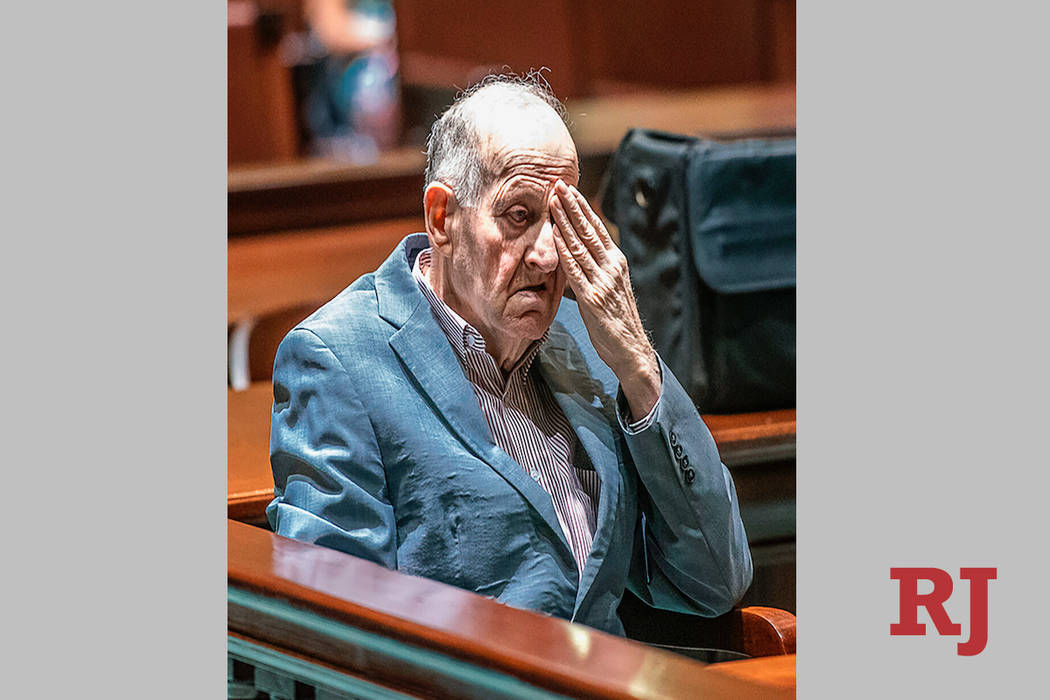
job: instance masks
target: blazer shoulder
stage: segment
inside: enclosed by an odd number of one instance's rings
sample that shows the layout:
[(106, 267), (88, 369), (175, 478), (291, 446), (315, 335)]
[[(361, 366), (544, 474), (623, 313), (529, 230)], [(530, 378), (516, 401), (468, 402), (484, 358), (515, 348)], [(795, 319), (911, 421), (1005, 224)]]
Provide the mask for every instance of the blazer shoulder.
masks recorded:
[(288, 336), (304, 330), (315, 336), (337, 357), (343, 358), (352, 350), (355, 355), (372, 351), (377, 344), (386, 345), (393, 327), (379, 316), (377, 299), (372, 273), (357, 280), (294, 327)]

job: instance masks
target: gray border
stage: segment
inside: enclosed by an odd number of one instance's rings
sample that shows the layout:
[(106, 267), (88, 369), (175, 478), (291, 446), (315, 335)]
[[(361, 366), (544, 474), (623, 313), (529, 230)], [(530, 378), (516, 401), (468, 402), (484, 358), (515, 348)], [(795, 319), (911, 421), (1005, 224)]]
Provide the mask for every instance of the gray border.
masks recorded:
[[(1043, 693), (1046, 644), (1040, 612), (1047, 582), (1045, 465), (1048, 374), (1046, 239), (1047, 134), (1046, 66), (1050, 64), (1044, 21), (1022, 3), (972, 5), (941, 3), (798, 3), (798, 375), (798, 542), (798, 697), (1027, 697)], [(975, 657), (957, 657), (955, 644), (968, 636), (968, 585), (959, 583), (948, 610), (963, 626), (963, 637), (890, 637), (889, 625), (897, 620), (897, 584), (889, 579), (890, 566), (937, 565), (957, 577), (962, 566), (998, 566), (999, 578), (990, 585), (990, 637), (986, 651)]]
[(4, 13), (4, 246), (3, 264), (5, 401), (4, 510), (7, 533), (3, 564), (8, 695), (15, 697), (221, 697), (225, 683), (224, 584), (224, 465), (225, 133), (224, 4), (18, 4)]

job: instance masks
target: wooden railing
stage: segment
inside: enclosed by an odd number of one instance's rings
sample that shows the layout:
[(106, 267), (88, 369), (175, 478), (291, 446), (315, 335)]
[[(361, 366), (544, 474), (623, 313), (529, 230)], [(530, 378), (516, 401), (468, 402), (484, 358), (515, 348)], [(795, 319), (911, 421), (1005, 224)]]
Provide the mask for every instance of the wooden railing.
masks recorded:
[[(514, 608), (447, 585), (395, 572), (340, 552), (292, 540), (232, 520), (228, 522), (228, 650), (230, 656), (231, 698), (237, 690), (262, 690), (283, 698), (308, 697), (542, 698), (547, 697), (614, 698), (794, 698), (794, 656), (789, 654), (706, 666), (691, 659), (561, 620)], [(793, 634), (793, 618), (786, 623)]]

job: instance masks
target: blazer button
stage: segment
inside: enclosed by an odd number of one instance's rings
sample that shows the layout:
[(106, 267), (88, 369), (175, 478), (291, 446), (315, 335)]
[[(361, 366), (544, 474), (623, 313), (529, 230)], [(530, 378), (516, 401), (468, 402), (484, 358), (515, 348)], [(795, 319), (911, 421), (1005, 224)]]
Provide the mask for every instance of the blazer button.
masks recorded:
[(680, 461), (680, 468), (684, 470), (688, 469), (689, 465), (689, 459), (688, 455), (683, 455)]
[(678, 439), (676, 433), (672, 430), (669, 435), (670, 443), (672, 447), (678, 446)]
[(685, 470), (684, 475), (685, 480), (687, 484), (691, 484), (695, 478), (695, 474), (694, 470), (690, 468)]
[(682, 458), (683, 450), (681, 445), (674, 445), (673, 450), (674, 455), (677, 461)]

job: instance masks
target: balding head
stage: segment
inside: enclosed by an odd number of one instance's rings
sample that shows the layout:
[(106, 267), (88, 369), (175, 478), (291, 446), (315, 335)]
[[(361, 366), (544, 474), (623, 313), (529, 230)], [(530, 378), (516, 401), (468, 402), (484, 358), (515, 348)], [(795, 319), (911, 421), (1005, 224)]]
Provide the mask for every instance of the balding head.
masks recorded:
[(531, 74), (525, 77), (498, 75), (489, 76), (462, 93), (434, 124), (428, 139), (425, 183), (440, 182), (451, 188), (462, 206), (475, 206), (481, 192), (496, 179), (504, 165), (498, 161), (500, 147), (527, 143), (534, 144), (552, 134), (571, 143), (566, 124), (565, 109), (539, 75)]

